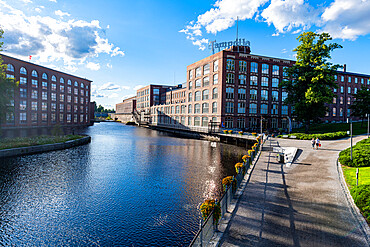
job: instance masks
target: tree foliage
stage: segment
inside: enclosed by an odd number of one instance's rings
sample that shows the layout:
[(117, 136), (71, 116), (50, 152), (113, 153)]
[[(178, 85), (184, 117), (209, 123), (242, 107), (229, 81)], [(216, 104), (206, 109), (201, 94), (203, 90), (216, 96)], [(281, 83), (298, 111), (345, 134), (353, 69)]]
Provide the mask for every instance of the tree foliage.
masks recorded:
[(359, 117), (361, 118), (365, 118), (366, 116), (366, 114), (370, 114), (370, 91), (364, 86), (362, 86), (361, 90), (358, 91), (356, 95), (356, 98), (352, 105), (350, 107), (351, 111), (351, 116)]
[[(15, 80), (11, 78), (7, 78), (6, 73), (7, 65), (2, 63), (3, 62), (0, 55), (0, 124), (4, 122), (6, 120), (7, 116), (13, 115), (14, 118), (14, 107), (12, 103), (11, 105), (12, 100), (14, 103), (14, 91), (17, 85), (18, 85), (16, 81)], [(0, 29), (0, 41), (3, 37), (3, 30)], [(0, 51), (2, 51), (2, 48), (3, 42), (0, 42)]]
[(102, 105), (98, 104), (100, 105), (98, 107), (95, 103), (95, 112), (104, 113), (113, 113), (115, 112), (114, 109), (105, 109)]
[(326, 103), (331, 103), (334, 96), (332, 89), (337, 87), (334, 78), (336, 71), (340, 66), (334, 65), (328, 61), (331, 57), (331, 52), (338, 48), (342, 48), (342, 46), (336, 43), (332, 43), (326, 44), (332, 39), (328, 33), (323, 33), (319, 34), (312, 32), (306, 32), (301, 34), (298, 38), (300, 45), (292, 51), (297, 52), (297, 60), (295, 65), (285, 70), (288, 79), (281, 82), (280, 87), (284, 88), (287, 92), (288, 96), (284, 103), (294, 106), (294, 114), (298, 121), (305, 123), (307, 133), (311, 121), (315, 121), (325, 116), (327, 110)]

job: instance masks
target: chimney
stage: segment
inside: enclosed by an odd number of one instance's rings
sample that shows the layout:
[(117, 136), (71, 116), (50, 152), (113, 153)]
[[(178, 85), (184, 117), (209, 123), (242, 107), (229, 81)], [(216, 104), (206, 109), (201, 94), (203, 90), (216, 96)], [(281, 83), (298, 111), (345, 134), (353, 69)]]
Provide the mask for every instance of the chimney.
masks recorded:
[(344, 64), (343, 68), (343, 72), (346, 72), (346, 64)]

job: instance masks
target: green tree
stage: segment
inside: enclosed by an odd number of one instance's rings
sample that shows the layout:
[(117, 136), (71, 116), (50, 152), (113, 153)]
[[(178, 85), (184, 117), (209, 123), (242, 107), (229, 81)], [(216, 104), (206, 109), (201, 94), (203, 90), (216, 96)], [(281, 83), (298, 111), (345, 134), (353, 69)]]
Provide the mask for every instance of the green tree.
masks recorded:
[(281, 82), (280, 87), (284, 88), (288, 94), (287, 98), (284, 103), (294, 106), (294, 114), (297, 120), (305, 124), (305, 132), (308, 133), (310, 123), (316, 121), (325, 116), (327, 109), (326, 103), (331, 103), (334, 96), (332, 89), (338, 87), (334, 80), (334, 76), (340, 65), (334, 65), (327, 60), (332, 58), (330, 54), (334, 49), (343, 47), (336, 43), (326, 44), (332, 39), (328, 33), (323, 33), (319, 34), (312, 32), (306, 32), (301, 34), (298, 38), (300, 45), (292, 51), (297, 52), (297, 60), (295, 65), (286, 69), (287, 79)]
[[(359, 117), (363, 120), (367, 116), (365, 115), (370, 114), (370, 91), (364, 86), (362, 86), (361, 90), (358, 91), (356, 95), (356, 99), (350, 107), (351, 111), (351, 116), (358, 117)], [(362, 127), (363, 121), (362, 121), (361, 127)]]
[[(0, 55), (0, 124), (5, 122), (8, 118), (9, 120), (14, 119), (14, 91), (18, 84), (13, 78), (7, 78), (6, 72), (7, 66), (5, 63), (4, 65)], [(3, 30), (0, 29), (0, 41), (3, 37)], [(2, 48), (3, 42), (0, 42), (0, 51), (2, 51)]]

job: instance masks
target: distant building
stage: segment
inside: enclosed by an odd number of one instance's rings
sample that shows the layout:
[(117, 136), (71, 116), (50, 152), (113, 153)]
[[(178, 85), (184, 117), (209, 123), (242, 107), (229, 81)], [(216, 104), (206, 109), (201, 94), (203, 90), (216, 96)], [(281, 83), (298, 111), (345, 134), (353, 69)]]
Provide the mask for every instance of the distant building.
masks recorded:
[(134, 122), (134, 115), (133, 117), (134, 112), (136, 109), (136, 96), (126, 99), (122, 101), (124, 102), (116, 104), (116, 111), (114, 115), (114, 119), (125, 123), (130, 122)]
[(7, 114), (6, 121), (2, 126), (3, 129), (50, 127), (57, 124), (64, 126), (81, 126), (90, 125), (94, 109), (90, 107), (91, 103), (90, 100), (91, 80), (89, 80), (21, 60), (1, 54), (4, 64), (7, 64), (6, 75), (9, 78), (13, 78), (19, 82), (19, 88), (14, 91), (14, 101), (11, 102), (12, 111)]

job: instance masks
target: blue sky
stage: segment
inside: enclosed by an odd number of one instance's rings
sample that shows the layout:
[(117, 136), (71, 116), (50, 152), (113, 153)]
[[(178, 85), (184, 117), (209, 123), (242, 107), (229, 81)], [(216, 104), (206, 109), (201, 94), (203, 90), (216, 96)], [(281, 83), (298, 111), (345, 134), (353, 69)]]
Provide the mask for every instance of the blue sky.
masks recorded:
[(98, 103), (110, 108), (123, 99), (135, 94), (135, 89), (142, 85), (153, 84), (162, 84), (173, 85), (186, 82), (186, 66), (211, 54), (207, 47), (207, 42), (212, 40), (223, 41), (235, 40), (236, 34), (236, 19), (239, 18), (239, 37), (249, 40), (253, 54), (284, 58), (294, 59), (293, 49), (298, 45), (296, 38), (302, 31), (327, 31), (345, 48), (334, 51), (332, 63), (347, 64), (347, 71), (370, 74), (368, 58), (370, 54), (370, 0), (335, 0), (325, 1), (281, 0), (188, 0), (184, 1), (164, 0), (138, 0), (134, 1), (118, 0), (100, 1), (88, 0), (0, 0), (0, 25), (4, 32), (4, 53), (28, 61), (28, 56), (32, 55), (32, 62), (64, 71), (79, 76), (93, 80), (92, 99)]

